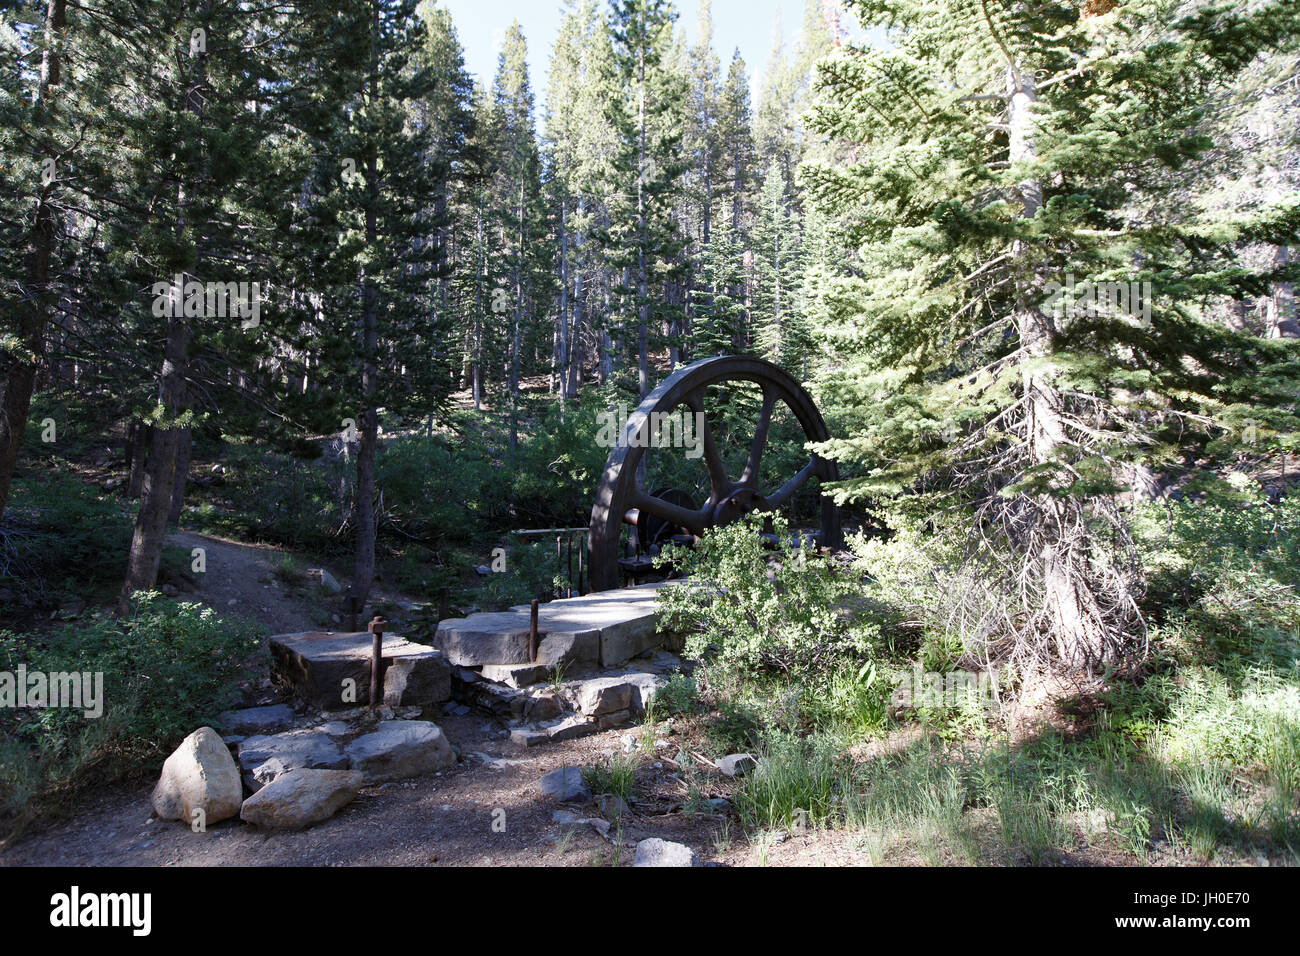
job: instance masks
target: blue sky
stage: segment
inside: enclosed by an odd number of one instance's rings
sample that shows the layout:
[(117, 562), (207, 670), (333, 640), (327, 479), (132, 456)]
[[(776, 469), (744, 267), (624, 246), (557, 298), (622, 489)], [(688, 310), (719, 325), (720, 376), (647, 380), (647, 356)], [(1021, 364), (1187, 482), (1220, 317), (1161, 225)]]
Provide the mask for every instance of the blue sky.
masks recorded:
[[(496, 68), (498, 50), (506, 29), (514, 18), (519, 20), (527, 40), (530, 73), (540, 120), (551, 50), (560, 25), (564, 6), (561, 0), (438, 0), (439, 5), (449, 10), (465, 55), (468, 69), (484, 82), (490, 82)], [(757, 93), (758, 81), (772, 45), (774, 20), (779, 14), (787, 49), (793, 48), (803, 19), (804, 0), (713, 0), (714, 46), (725, 67), (734, 49), (739, 48), (754, 81), (753, 92)], [(684, 27), (691, 42), (695, 40), (698, 0), (675, 0), (679, 15), (676, 27)]]

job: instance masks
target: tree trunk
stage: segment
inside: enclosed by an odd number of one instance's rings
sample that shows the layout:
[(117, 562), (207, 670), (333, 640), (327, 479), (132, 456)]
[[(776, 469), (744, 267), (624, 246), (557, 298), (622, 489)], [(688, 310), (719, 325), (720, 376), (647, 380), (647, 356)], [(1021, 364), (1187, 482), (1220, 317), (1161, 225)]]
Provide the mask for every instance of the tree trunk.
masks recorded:
[(134, 592), (153, 589), (156, 581), (173, 493), (177, 452), (182, 429), (175, 423), (182, 410), (190, 329), (183, 314), (169, 318), (164, 362), (160, 376), (158, 403), (162, 411), (162, 420), (153, 426), (148, 462), (145, 468), (138, 512), (127, 564), (127, 570), (117, 607), (118, 614), (125, 614)]
[[(1095, 594), (1081, 504), (1075, 499), (1038, 495), (1031, 547), (1039, 548), (1037, 556), (1041, 568), (1046, 632), (1053, 637), (1058, 658), (1070, 670), (1091, 670), (1104, 660), (1107, 643)], [(1041, 290), (1029, 287), (1021, 295), (1015, 318), (1020, 340), (1032, 369), (1025, 371), (1022, 380), (1028, 416), (1027, 428), (1029, 465), (1035, 467), (1050, 464), (1067, 439), (1060, 394), (1054, 383), (1055, 368), (1037, 362), (1051, 355), (1056, 330), (1051, 316), (1033, 304)], [(1011, 163), (1031, 161), (1035, 155), (1031, 109), (1037, 98), (1032, 75), (1013, 66), (1009, 71), (1009, 102), (1008, 117)], [(1023, 218), (1033, 218), (1042, 205), (1042, 184), (1031, 178), (1018, 183)], [(1028, 253), (1018, 240), (1012, 252), (1018, 258)]]
[(153, 426), (142, 422), (133, 422), (128, 428), (126, 461), (128, 473), (126, 493), (129, 500), (137, 500), (142, 492), (148, 450), (152, 441)]
[[(25, 429), (38, 366), (44, 354), (45, 329), (54, 304), (49, 287), (50, 266), (56, 244), (56, 216), (53, 200), (57, 179), (52, 179), (40, 190), (32, 220), (33, 224), (24, 277), (24, 295), (19, 296), (17, 330), (21, 350), (10, 350), (0, 387), (0, 518), (3, 516)], [(55, 47), (64, 28), (66, 0), (47, 0), (41, 71), (34, 113), (36, 131), (42, 125), (48, 108), (49, 88), (60, 84), (60, 63)]]
[[(368, 598), (374, 575), (377, 528), (374, 509), (376, 489), (374, 464), (377, 440), (377, 411), (374, 400), (377, 385), (375, 361), (378, 335), (378, 292), (368, 266), (362, 274), (362, 390), (364, 409), (361, 415), (354, 508), (355, 544), (353, 576), (348, 593), (356, 612), (361, 613)], [(377, 242), (378, 158), (373, 151), (367, 158), (367, 183), (368, 201), (365, 217), (365, 236), (367, 248), (374, 249)], [(368, 98), (373, 99), (377, 71), (378, 3), (372, 7), (371, 63)]]
[(184, 427), (180, 437), (177, 451), (171, 502), (168, 517), (168, 524), (177, 525), (182, 511), (192, 451), (192, 427)]
[[(1273, 284), (1272, 293), (1266, 303), (1268, 323), (1268, 337), (1273, 338), (1293, 338), (1300, 337), (1300, 326), (1298, 322), (1293, 288), (1291, 282), (1282, 282)], [(1280, 246), (1276, 249), (1274, 262), (1278, 265), (1285, 265), (1289, 260), (1289, 251), (1287, 246)]]

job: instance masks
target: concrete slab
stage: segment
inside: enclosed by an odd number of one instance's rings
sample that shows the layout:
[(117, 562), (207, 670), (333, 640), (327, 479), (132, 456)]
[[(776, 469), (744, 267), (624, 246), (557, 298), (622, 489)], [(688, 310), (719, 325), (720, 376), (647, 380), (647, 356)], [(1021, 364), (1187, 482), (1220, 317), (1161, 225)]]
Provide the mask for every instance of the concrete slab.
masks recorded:
[[(366, 632), (303, 632), (273, 636), (268, 640), (272, 657), (271, 678), (313, 705), (325, 709), (341, 709), (369, 703), (369, 687), (373, 636)], [(381, 676), (385, 703), (394, 707), (439, 703), (451, 699), (450, 667), (446, 659), (436, 648), (408, 641), (396, 634), (385, 634), (382, 645)]]

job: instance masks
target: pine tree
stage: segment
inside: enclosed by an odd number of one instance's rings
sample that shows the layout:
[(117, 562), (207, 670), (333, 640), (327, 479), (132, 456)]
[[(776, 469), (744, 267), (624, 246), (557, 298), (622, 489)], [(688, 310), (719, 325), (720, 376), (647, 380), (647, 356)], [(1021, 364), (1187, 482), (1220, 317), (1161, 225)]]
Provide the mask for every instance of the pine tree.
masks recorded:
[(743, 351), (744, 317), (745, 313), (743, 295), (745, 279), (742, 266), (743, 251), (731, 223), (729, 214), (724, 210), (716, 217), (708, 242), (699, 249), (695, 287), (692, 291), (692, 317), (687, 344), (687, 360), (692, 361), (713, 355), (733, 354)]
[(648, 358), (652, 325), (667, 327), (680, 317), (680, 309), (667, 300), (665, 285), (679, 278), (682, 244), (671, 215), (683, 188), (682, 131), (686, 93), (684, 80), (667, 67), (675, 14), (665, 0), (611, 0), (610, 27), (617, 84), (607, 105), (607, 114), (618, 138), (611, 164), (608, 199), (609, 223), (604, 239), (613, 268), (627, 275), (620, 288), (635, 320), (639, 394), (642, 398), (650, 391)]
[(719, 110), (718, 137), (721, 154), (719, 164), (725, 175), (733, 230), (738, 233), (747, 226), (746, 215), (755, 185), (753, 179), (756, 160), (752, 128), (753, 120), (750, 104), (749, 81), (744, 61), (737, 49), (733, 54), (721, 96)]
[(824, 91), (812, 127), (846, 150), (844, 162), (815, 164), (803, 171), (823, 212), (843, 223), (857, 256), (824, 343), (837, 362), (822, 384), (831, 411), (855, 423), (854, 434), (829, 444), (827, 452), (862, 469), (841, 487), (840, 496), (903, 495), (939, 525), (951, 526), (955, 502), (966, 501), (972, 521), (958, 526), (968, 545), (967, 588), (952, 587), (953, 616), (972, 653), (989, 651), (1029, 668), (1050, 663), (1085, 672), (1128, 661), (1145, 646), (1138, 604), (1142, 579), (1117, 501), (1139, 465), (1177, 465), (1175, 457), (1250, 414), (1279, 430), (1295, 431), (1296, 357), (1293, 346), (1240, 335), (1206, 320), (1189, 305), (1209, 293), (1241, 298), (1265, 287), (1266, 276), (1234, 260), (1234, 244), (1253, 237), (1279, 244), (1295, 241), (1300, 205), (1288, 201), (1224, 219), (1169, 202), (1174, 188), (1194, 177), (1209, 142), (1195, 127), (1207, 91), (1231, 81), (1260, 51), (1291, 42), (1300, 15), (1292, 3), (1206, 4), (1171, 20), (1165, 3), (1137, 1), (1095, 13), (1093, 8), (968, 0), (864, 0), (852, 4), (864, 25), (891, 26), (892, 50), (845, 49), (818, 67)]
[(774, 159), (769, 165), (759, 196), (755, 223), (750, 235), (753, 266), (752, 291), (750, 310), (756, 352), (773, 362), (794, 367), (802, 365), (803, 333), (799, 327), (796, 296), (799, 286), (800, 246), (797, 222), (789, 207), (786, 184), (779, 163)]

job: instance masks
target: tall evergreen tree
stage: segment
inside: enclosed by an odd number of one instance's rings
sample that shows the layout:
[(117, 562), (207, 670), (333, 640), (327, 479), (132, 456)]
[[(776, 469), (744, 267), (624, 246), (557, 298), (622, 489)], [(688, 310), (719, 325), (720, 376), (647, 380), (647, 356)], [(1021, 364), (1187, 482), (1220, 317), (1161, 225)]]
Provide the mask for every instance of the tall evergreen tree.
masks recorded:
[(988, 651), (1028, 667), (1051, 663), (1089, 672), (1131, 659), (1143, 647), (1144, 629), (1137, 605), (1142, 581), (1116, 500), (1139, 464), (1177, 465), (1176, 455), (1249, 414), (1275, 429), (1294, 432), (1297, 359), (1293, 344), (1243, 336), (1206, 320), (1190, 305), (1209, 292), (1237, 298), (1254, 294), (1288, 270), (1247, 268), (1234, 257), (1234, 244), (1249, 238), (1282, 244), (1295, 241), (1300, 205), (1293, 198), (1226, 219), (1168, 201), (1173, 187), (1197, 176), (1208, 142), (1195, 128), (1207, 91), (1230, 81), (1263, 50), (1293, 42), (1300, 14), (1290, 3), (1204, 4), (1171, 18), (1171, 4), (1149, 0), (1089, 7), (982, 0), (863, 0), (850, 4), (865, 25), (891, 27), (891, 50), (846, 49), (819, 66), (824, 91), (813, 128), (851, 150), (845, 162), (818, 164), (804, 171), (825, 214), (842, 217), (858, 257), (825, 344), (838, 359), (822, 385), (832, 411), (855, 423), (855, 434), (830, 443), (826, 451), (863, 469), (839, 489), (842, 498), (924, 492), (909, 499), (941, 525), (951, 524), (952, 504), (966, 500), (974, 523), (960, 526), (968, 546), (971, 589), (953, 588), (954, 618), (972, 654)]

